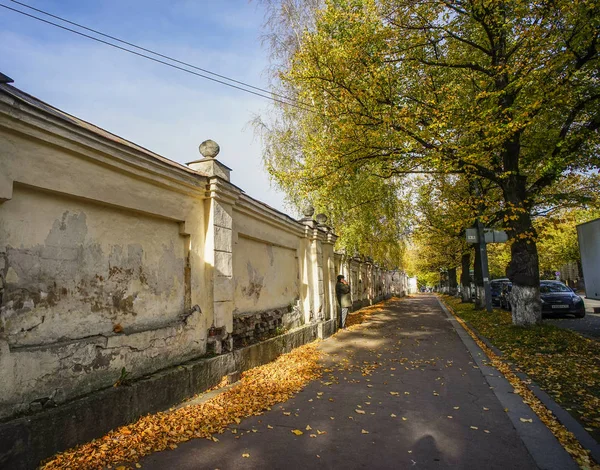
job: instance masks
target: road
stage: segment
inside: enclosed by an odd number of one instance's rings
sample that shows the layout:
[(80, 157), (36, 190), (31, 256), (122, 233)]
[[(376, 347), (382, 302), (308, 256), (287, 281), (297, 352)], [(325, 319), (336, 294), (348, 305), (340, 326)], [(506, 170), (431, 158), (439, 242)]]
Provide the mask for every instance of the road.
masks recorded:
[[(411, 298), (390, 302), (361, 326), (342, 331), (321, 343), (326, 369), (323, 379), (312, 382), (292, 399), (258, 416), (248, 418), (219, 435), (219, 443), (199, 438), (181, 444), (174, 450), (156, 453), (141, 459), (142, 469), (296, 469), (312, 468), (335, 469), (451, 469), (503, 469), (572, 468), (573, 462), (554, 438), (496, 370), (485, 365), (483, 354), (457, 325), (444, 312), (433, 295), (418, 295)], [(531, 422), (521, 422), (518, 417), (534, 418)]]
[(559, 327), (573, 330), (591, 339), (600, 340), (600, 314), (592, 312), (594, 307), (600, 307), (600, 301), (584, 298), (586, 309), (586, 316), (582, 319), (578, 319), (567, 315), (560, 317), (544, 319), (545, 322), (555, 325)]

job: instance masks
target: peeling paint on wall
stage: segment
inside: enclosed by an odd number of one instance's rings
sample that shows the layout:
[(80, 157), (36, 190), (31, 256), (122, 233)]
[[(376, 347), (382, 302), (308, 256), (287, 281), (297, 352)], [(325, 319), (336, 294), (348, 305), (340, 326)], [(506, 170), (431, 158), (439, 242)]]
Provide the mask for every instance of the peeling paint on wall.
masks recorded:
[(263, 287), (264, 276), (260, 276), (258, 272), (252, 265), (250, 261), (247, 262), (248, 279), (248, 283), (246, 286), (242, 287), (242, 291), (245, 296), (249, 298), (253, 298), (256, 303), (260, 297), (260, 293)]
[(234, 315), (255, 312), (261, 312), (279, 308), (283, 305), (288, 305), (300, 296), (299, 287), (300, 282), (298, 278), (299, 274), (297, 252), (293, 250), (247, 238), (240, 234), (233, 253), (234, 303)]
[[(185, 265), (183, 239), (179, 235), (178, 224), (88, 204), (74, 203), (62, 198), (43, 197), (30, 190), (23, 190), (20, 201), (17, 197), (1, 206), (9, 209), (14, 200), (26, 206), (18, 208), (21, 213), (39, 203), (38, 211), (45, 211), (45, 217), (59, 207), (75, 206), (59, 213), (49, 225), (45, 236), (19, 236), (29, 228), (29, 221), (13, 222), (11, 227), (4, 226), (0, 233), (0, 272), (2, 287), (0, 306), (0, 327), (11, 346), (29, 346), (79, 338), (110, 332), (117, 323), (124, 326), (135, 321), (139, 328), (156, 326), (176, 317), (184, 310), (184, 271)], [(43, 230), (43, 217), (41, 222), (35, 222), (37, 231)], [(28, 238), (35, 238), (37, 243), (27, 243)], [(35, 209), (30, 216), (35, 220)]]
[[(205, 336), (197, 331), (203, 317), (198, 308), (185, 313), (185, 238), (180, 236), (178, 223), (15, 185), (14, 197), (0, 205), (0, 370), (12, 372), (0, 384), (0, 419), (19, 413), (36, 411), (113, 384), (124, 366), (131, 376), (138, 376), (204, 353), (206, 347)], [(121, 327), (117, 332), (112, 331), (117, 324)]]

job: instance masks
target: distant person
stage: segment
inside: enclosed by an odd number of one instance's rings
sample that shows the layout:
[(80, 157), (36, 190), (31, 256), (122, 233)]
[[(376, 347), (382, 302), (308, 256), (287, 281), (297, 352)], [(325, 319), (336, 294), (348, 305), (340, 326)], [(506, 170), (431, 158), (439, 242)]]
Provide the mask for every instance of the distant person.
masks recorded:
[(346, 319), (349, 309), (352, 305), (350, 291), (351, 290), (343, 275), (337, 275), (336, 292), (336, 296), (341, 309), (340, 328), (344, 328), (345, 326)]

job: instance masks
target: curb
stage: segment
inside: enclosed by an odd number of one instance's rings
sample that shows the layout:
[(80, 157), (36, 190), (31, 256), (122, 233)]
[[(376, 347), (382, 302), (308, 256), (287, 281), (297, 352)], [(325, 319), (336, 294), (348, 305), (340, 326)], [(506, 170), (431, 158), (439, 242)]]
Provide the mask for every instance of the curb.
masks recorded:
[[(507, 363), (513, 372), (541, 402), (544, 406), (550, 410), (561, 424), (579, 441), (583, 448), (590, 451), (590, 455), (596, 462), (600, 462), (600, 445), (571, 414), (562, 407), (534, 381), (527, 376), (524, 372), (517, 370), (513, 363)], [(497, 355), (503, 357), (503, 353), (475, 328), (469, 322), (465, 322), (477, 337)]]
[[(545, 470), (558, 470), (579, 469), (578, 465), (563, 447), (547, 426), (541, 421), (537, 415), (523, 400), (521, 396), (515, 393), (512, 386), (500, 371), (487, 364), (489, 358), (457, 320), (438, 296), (438, 302), (465, 346), (475, 361), (486, 381), (504, 408), (508, 410), (507, 414), (522, 441), (538, 467)], [(533, 420), (529, 423), (524, 423), (519, 420), (524, 417)]]

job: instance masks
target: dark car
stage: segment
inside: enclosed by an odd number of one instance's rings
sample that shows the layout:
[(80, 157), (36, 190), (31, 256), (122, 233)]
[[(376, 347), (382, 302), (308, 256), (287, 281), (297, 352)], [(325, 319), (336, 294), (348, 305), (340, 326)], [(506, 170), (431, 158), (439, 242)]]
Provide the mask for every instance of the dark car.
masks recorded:
[(512, 289), (512, 284), (510, 281), (506, 281), (502, 283), (501, 290), (499, 296), (499, 301), (500, 307), (507, 310), (511, 310), (510, 298), (510, 294)]
[(560, 281), (540, 281), (540, 295), (542, 303), (542, 316), (547, 316), (559, 314), (572, 314), (579, 318), (585, 317), (585, 306), (582, 298), (575, 294), (573, 290)]
[(500, 305), (500, 297), (502, 290), (503, 284), (510, 281), (506, 278), (502, 278), (500, 279), (495, 279), (490, 282), (491, 297), (492, 305)]

